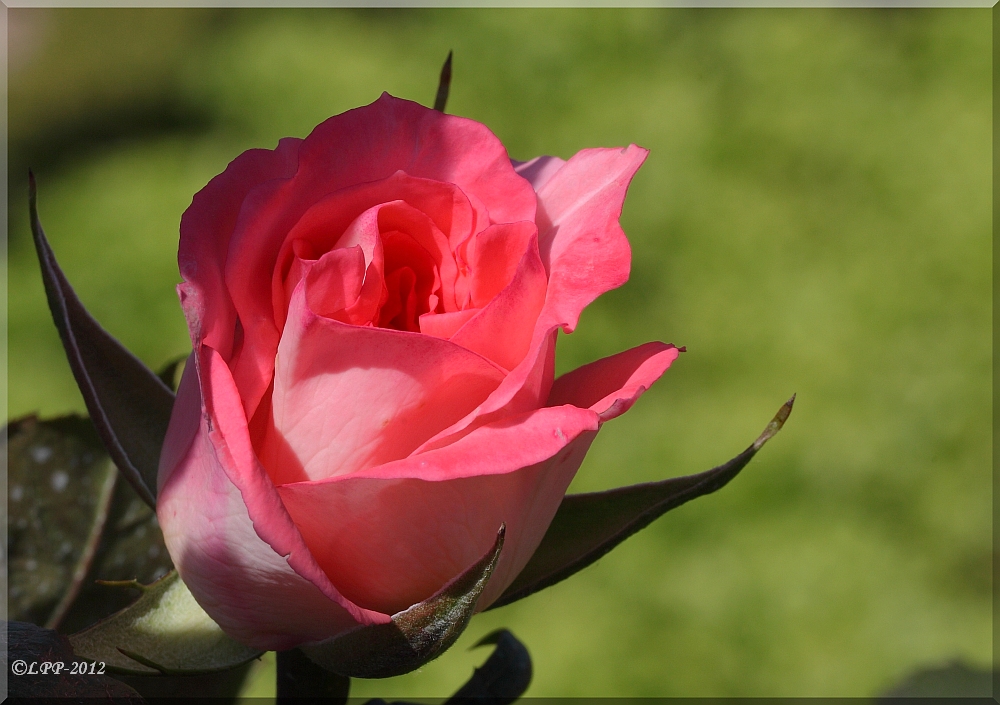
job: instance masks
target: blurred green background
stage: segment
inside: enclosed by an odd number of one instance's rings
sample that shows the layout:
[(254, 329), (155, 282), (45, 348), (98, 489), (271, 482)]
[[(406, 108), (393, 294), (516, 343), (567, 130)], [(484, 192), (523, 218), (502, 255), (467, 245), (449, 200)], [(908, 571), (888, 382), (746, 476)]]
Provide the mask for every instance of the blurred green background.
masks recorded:
[[(9, 138), (9, 413), (84, 410), (48, 314), (27, 227), (26, 172), (30, 165), (38, 177), (40, 214), (58, 258), (84, 302), (107, 329), (154, 368), (190, 348), (175, 294), (178, 221), (194, 193), (245, 148), (274, 146), (281, 136), (304, 136), (325, 117), (374, 100), (382, 91), (430, 104), (443, 58), (453, 48), (455, 64), (449, 111), (488, 124), (517, 159), (634, 142), (652, 150), (629, 191), (622, 222), (634, 249), (631, 281), (589, 307), (575, 333), (560, 340), (559, 372), (655, 338), (689, 348), (633, 410), (604, 428), (571, 489), (588, 491), (705, 470), (742, 451), (794, 391), (799, 397), (787, 427), (730, 487), (669, 514), (582, 573), (525, 601), (477, 617), (454, 650), (412, 675), (385, 681), (354, 681), (352, 695), (393, 697), (447, 696), (487, 654), (467, 648), (494, 627), (507, 626), (529, 646), (536, 669), (529, 695), (862, 696), (880, 693), (915, 669), (958, 660), (981, 669), (991, 664), (991, 15), (989, 10), (11, 10), (10, 19)], [(247, 692), (274, 693), (265, 659)]]

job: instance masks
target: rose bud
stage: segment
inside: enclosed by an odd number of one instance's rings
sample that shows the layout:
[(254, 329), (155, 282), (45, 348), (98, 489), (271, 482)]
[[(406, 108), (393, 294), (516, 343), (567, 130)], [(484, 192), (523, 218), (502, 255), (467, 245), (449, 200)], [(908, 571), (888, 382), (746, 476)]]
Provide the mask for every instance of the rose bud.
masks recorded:
[(178, 291), (194, 349), (183, 374), (160, 457), (157, 513), (172, 559), (196, 600), (229, 635), (259, 649), (280, 650), (328, 639), (361, 625), (388, 623), (391, 616), (433, 595), (490, 551), (502, 523), (507, 531), (500, 557), (475, 609), (487, 609), (531, 559), (601, 424), (625, 412), (678, 356), (674, 346), (652, 342), (553, 379), (557, 331), (572, 332), (585, 305), (628, 280), (631, 250), (618, 222), (628, 184), (648, 153), (640, 147), (583, 150), (567, 161), (552, 157), (512, 163), (498, 138), (481, 124), (384, 95), (372, 104), (328, 119), (304, 139), (282, 139), (275, 150), (249, 150), (197, 194), (181, 220)]

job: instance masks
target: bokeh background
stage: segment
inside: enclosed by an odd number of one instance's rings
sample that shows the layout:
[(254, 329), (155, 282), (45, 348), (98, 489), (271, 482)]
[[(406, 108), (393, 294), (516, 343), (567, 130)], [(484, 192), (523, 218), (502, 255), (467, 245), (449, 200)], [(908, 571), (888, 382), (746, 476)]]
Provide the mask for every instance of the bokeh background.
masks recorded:
[[(477, 617), (454, 650), (412, 675), (380, 682), (354, 681), (352, 695), (391, 697), (447, 696), (486, 655), (468, 647), (493, 628), (507, 626), (529, 646), (536, 669), (529, 695), (866, 696), (882, 692), (916, 669), (958, 662), (984, 670), (991, 665), (991, 14), (983, 10), (39, 10), (9, 9), (9, 414), (84, 411), (49, 316), (27, 227), (26, 170), (36, 170), (41, 220), (71, 282), (96, 318), (154, 368), (190, 349), (175, 295), (178, 221), (194, 193), (243, 149), (274, 146), (282, 136), (304, 136), (325, 117), (375, 100), (382, 91), (430, 104), (447, 50), (456, 52), (449, 111), (488, 124), (517, 159), (635, 142), (652, 150), (630, 189), (622, 221), (634, 249), (631, 281), (590, 306), (575, 333), (559, 340), (559, 372), (655, 338), (689, 349), (629, 414), (605, 426), (571, 489), (587, 491), (701, 471), (731, 458), (753, 440), (785, 399), (798, 392), (795, 411), (782, 433), (725, 490), (671, 512), (583, 573), (524, 601)], [(274, 694), (266, 658), (247, 686), (249, 694)]]

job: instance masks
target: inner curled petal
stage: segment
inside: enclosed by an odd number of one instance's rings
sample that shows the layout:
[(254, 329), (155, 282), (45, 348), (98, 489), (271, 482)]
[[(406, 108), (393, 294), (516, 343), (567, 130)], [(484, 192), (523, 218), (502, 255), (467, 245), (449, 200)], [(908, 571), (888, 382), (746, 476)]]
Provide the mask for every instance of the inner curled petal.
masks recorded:
[[(287, 235), (276, 262), (272, 282), (272, 297), (275, 322), (279, 331), (283, 328), (291, 295), (310, 263), (337, 249), (360, 247), (365, 257), (366, 287), (374, 287), (366, 278), (377, 275), (381, 290), (378, 305), (365, 321), (356, 320), (362, 311), (354, 311), (351, 323), (419, 331), (418, 317), (423, 314), (462, 310), (468, 302), (467, 267), (464, 271), (456, 261), (455, 248), (489, 225), (488, 215), (452, 184), (412, 177), (401, 171), (385, 179), (332, 193), (309, 208)], [(401, 273), (392, 278), (395, 285), (391, 293), (384, 279), (401, 268), (409, 268), (414, 276), (412, 288), (399, 289), (398, 284), (407, 282), (409, 275)], [(406, 311), (411, 292), (414, 298), (413, 314), (399, 319), (399, 314)], [(376, 251), (380, 245), (389, 261), (384, 269)], [(380, 316), (378, 309), (387, 302), (394, 310)]]
[[(418, 317), (423, 314), (443, 307), (440, 268), (433, 256), (416, 239), (406, 232), (393, 231), (382, 235), (382, 241), (385, 254), (385, 283), (387, 298), (381, 309), (377, 322), (377, 326), (399, 330), (419, 331)], [(439, 258), (453, 264), (450, 253), (443, 253)]]

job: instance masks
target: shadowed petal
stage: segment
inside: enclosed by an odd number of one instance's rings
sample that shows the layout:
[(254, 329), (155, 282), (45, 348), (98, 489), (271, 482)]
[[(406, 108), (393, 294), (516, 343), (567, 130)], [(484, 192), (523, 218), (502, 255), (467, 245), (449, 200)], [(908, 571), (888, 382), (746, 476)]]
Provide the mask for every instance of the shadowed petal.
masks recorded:
[[(204, 610), (233, 638), (261, 649), (286, 649), (308, 640), (318, 640), (362, 624), (387, 622), (388, 616), (358, 608), (339, 593), (316, 564), (285, 511), (271, 483), (253, 457), (243, 420), (242, 438), (237, 414), (243, 414), (228, 368), (216, 351), (205, 348), (200, 362), (185, 367), (160, 469), (161, 490), (156, 512), (167, 547), (186, 585)], [(212, 408), (203, 408), (197, 370), (200, 366), (203, 382), (212, 386)], [(209, 411), (213, 420), (211, 427), (204, 412)]]

